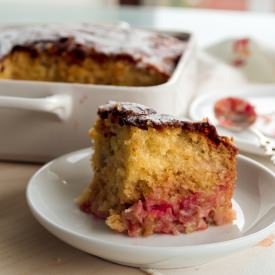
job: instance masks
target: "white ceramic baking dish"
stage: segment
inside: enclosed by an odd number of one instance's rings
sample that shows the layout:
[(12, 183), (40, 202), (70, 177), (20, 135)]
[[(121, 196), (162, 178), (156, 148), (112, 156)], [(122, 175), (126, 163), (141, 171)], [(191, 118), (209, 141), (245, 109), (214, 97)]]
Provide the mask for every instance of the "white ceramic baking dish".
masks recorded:
[[(190, 35), (188, 46), (181, 58), (171, 78), (165, 83), (160, 85), (147, 87), (125, 87), (85, 84), (53, 83), (48, 82), (26, 81), (0, 80), (0, 159), (9, 160), (32, 161), (42, 162), (71, 151), (90, 146), (88, 131), (95, 120), (97, 107), (102, 104), (106, 103), (110, 100), (136, 102), (149, 106), (160, 112), (180, 116), (185, 114), (196, 89), (196, 50), (194, 40)], [(177, 35), (185, 35), (178, 32)]]

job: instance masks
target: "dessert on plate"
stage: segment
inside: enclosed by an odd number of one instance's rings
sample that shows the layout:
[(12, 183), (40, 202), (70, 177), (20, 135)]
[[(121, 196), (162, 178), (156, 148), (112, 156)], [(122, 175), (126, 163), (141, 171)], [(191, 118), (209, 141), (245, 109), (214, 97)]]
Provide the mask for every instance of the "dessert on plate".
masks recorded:
[(91, 83), (96, 84), (131, 86), (145, 86), (156, 85), (166, 82), (173, 72), (179, 59), (186, 49), (188, 37), (185, 41), (172, 36), (155, 32), (131, 28), (124, 24), (111, 25), (95, 24), (81, 24), (77, 25), (46, 25), (11, 27), (0, 28), (0, 79), (33, 80), (63, 82)]
[(235, 185), (236, 175), (236, 155), (238, 151), (230, 138), (219, 136), (214, 126), (206, 120), (199, 122), (184, 121), (168, 115), (157, 114), (156, 111), (139, 104), (113, 102), (99, 107), (98, 112), (99, 119), (89, 133), (94, 143), (94, 153), (92, 159), (94, 174), (92, 182), (77, 200), (81, 209), (86, 212), (107, 220), (106, 224), (113, 230), (126, 233), (130, 236), (149, 235), (155, 233), (175, 234), (186, 233), (206, 229), (209, 224), (221, 225), (232, 222), (234, 215), (231, 201)]

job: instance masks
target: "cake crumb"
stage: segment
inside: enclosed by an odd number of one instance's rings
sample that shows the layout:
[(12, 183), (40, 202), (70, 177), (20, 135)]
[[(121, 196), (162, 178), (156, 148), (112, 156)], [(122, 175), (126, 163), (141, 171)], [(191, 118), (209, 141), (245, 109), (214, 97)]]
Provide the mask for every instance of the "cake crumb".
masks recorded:
[(258, 243), (257, 246), (262, 247), (269, 247), (273, 245), (275, 238), (275, 236), (271, 234), (270, 236), (269, 236), (265, 239)]

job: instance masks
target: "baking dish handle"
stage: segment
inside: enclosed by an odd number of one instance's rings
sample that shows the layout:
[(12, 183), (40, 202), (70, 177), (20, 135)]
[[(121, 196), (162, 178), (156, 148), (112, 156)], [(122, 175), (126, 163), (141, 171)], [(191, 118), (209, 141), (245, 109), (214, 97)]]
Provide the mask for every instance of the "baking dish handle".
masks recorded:
[(70, 117), (72, 110), (72, 99), (70, 95), (64, 94), (57, 94), (41, 98), (28, 98), (22, 97), (4, 96), (0, 96), (0, 107), (8, 108), (12, 108), (26, 110), (30, 110), (50, 113), (55, 114), (59, 119), (64, 120), (68, 119)]

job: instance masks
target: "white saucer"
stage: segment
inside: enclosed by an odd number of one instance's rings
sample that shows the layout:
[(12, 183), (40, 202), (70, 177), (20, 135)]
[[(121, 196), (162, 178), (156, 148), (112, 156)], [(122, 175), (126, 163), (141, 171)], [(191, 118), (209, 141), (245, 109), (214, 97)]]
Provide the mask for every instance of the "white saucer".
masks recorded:
[(41, 168), (31, 179), (27, 188), (27, 201), (32, 212), (38, 221), (53, 234), (70, 245), (89, 253), (120, 264), (131, 266), (150, 268), (175, 268), (201, 264), (236, 251), (252, 246), (270, 234), (275, 228), (275, 175), (258, 163), (243, 156), (238, 156), (238, 180), (233, 202), (237, 213), (237, 218), (234, 224), (217, 227), (211, 226), (208, 230), (194, 233), (188, 235), (182, 234), (177, 236), (165, 235), (155, 235), (144, 238), (133, 238), (113, 232), (107, 228), (103, 221), (81, 212), (75, 204), (74, 200), (91, 180), (92, 174), (89, 162), (91, 150), (85, 149), (60, 157)]
[[(207, 117), (212, 123), (218, 125), (217, 121), (214, 116), (213, 107), (216, 101), (221, 98), (229, 96), (235, 96), (247, 99), (250, 102), (255, 106), (257, 113), (262, 114), (266, 114), (274, 112), (273, 120), (272, 123), (265, 124), (263, 118), (257, 119), (256, 126), (260, 129), (266, 134), (272, 131), (275, 135), (275, 85), (249, 85), (238, 90), (228, 91), (227, 92), (221, 91), (214, 92), (209, 95), (201, 96), (195, 99), (191, 105), (189, 112), (190, 118), (193, 120), (200, 120)], [(217, 126), (219, 134), (229, 136), (233, 136), (236, 143), (239, 148), (243, 151), (260, 155), (264, 155), (264, 150), (260, 148), (258, 139), (254, 134), (249, 131), (237, 132), (230, 131), (218, 126)], [(275, 143), (275, 137), (274, 140)]]

